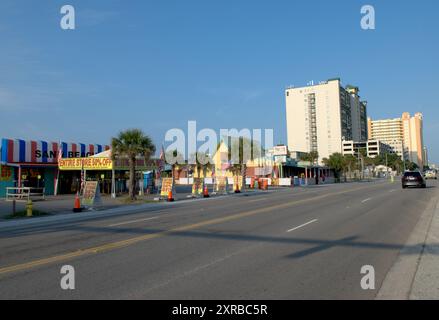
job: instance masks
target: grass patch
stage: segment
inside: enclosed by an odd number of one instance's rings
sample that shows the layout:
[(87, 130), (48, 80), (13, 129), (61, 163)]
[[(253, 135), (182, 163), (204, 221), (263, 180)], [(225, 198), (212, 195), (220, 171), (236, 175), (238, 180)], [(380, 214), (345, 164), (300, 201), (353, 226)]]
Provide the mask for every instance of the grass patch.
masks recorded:
[[(26, 210), (21, 210), (23, 211), (17, 211), (15, 215), (11, 214), (6, 216), (5, 219), (15, 219), (28, 218)], [(48, 213), (37, 210), (33, 210), (32, 217), (29, 218), (44, 216), (50, 215)]]

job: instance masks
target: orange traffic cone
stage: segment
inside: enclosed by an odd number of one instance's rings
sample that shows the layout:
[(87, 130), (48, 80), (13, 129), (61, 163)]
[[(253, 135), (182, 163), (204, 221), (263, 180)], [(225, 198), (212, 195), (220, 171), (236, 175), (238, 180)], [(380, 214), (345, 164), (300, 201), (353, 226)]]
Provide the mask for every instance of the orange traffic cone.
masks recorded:
[(262, 189), (267, 190), (268, 190), (268, 179), (264, 179), (263, 186), (265, 187)]
[(174, 200), (173, 196), (172, 191), (169, 191), (167, 201), (169, 202), (173, 202)]
[(204, 186), (203, 196), (204, 198), (208, 198), (209, 196), (207, 185)]
[(73, 212), (78, 213), (76, 212), (81, 212), (82, 210), (80, 202), (79, 194), (77, 191), (75, 198)]

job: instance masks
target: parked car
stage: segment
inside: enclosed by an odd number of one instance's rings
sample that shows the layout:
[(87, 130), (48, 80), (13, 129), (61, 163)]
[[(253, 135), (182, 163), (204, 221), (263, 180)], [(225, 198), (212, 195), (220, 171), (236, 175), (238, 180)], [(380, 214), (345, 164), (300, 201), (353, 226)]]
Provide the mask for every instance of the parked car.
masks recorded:
[(437, 172), (434, 170), (429, 170), (425, 172), (425, 179), (436, 179), (437, 181)]
[(421, 173), (418, 171), (406, 171), (402, 177), (402, 188), (404, 189), (408, 187), (417, 187), (426, 188), (426, 182), (423, 177)]

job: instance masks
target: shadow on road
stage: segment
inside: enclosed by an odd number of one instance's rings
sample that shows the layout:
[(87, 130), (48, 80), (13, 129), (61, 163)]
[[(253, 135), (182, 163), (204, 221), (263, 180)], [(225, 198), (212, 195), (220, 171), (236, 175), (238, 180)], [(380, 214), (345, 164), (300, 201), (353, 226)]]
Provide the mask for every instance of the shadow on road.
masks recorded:
[[(369, 242), (360, 241), (358, 236), (351, 236), (340, 239), (331, 240), (302, 238), (282, 237), (263, 236), (247, 234), (242, 234), (222, 232), (202, 231), (173, 231), (158, 229), (129, 228), (96, 227), (88, 226), (69, 226), (63, 230), (80, 231), (91, 233), (122, 234), (128, 234), (142, 236), (150, 234), (163, 234), (167, 236), (200, 239), (215, 239), (229, 241), (259, 242), (274, 243), (297, 245), (308, 245), (312, 247), (304, 250), (298, 251), (286, 256), (285, 258), (298, 259), (323, 251), (336, 247), (341, 247), (362, 248), (384, 250), (401, 250), (406, 244), (389, 243)], [(419, 248), (423, 244), (417, 244), (405, 248), (403, 255), (419, 254)], [(435, 250), (432, 250), (432, 254), (439, 255), (439, 243), (431, 246)]]

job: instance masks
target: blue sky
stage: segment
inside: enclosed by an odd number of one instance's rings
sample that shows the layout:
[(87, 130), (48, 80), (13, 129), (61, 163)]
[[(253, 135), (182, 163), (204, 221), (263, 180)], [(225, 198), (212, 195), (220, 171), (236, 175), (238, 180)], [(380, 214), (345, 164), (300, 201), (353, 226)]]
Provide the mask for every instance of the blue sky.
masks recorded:
[[(304, 85), (311, 80), (317, 81), (340, 76), (344, 84), (360, 86), (362, 98), (368, 101), (368, 114), (373, 118), (399, 117), (403, 111), (424, 113), (424, 139), (430, 151), (430, 159), (439, 163), (439, 116), (437, 109), (439, 86), (439, 42), (439, 4), (438, 0), (404, 1), (391, 0), (283, 1), (210, 1), (206, 0), (168, 1), (35, 1), (1, 0), (0, 8), (0, 137), (57, 140), (88, 143), (106, 143), (121, 129), (139, 127), (152, 136), (156, 144), (160, 145), (167, 130), (174, 127), (185, 129), (189, 120), (196, 120), (199, 128), (274, 128), (276, 142), (286, 143), (284, 88), (289, 85)], [(65, 31), (60, 28), (60, 7), (69, 3), (76, 8), (76, 31)], [(365, 31), (360, 28), (361, 5), (372, 4), (376, 11), (376, 31)]]

